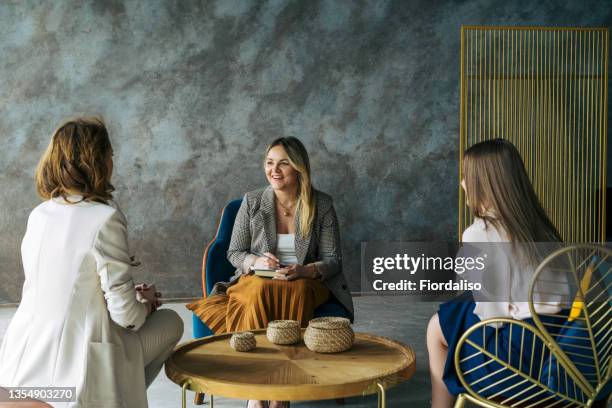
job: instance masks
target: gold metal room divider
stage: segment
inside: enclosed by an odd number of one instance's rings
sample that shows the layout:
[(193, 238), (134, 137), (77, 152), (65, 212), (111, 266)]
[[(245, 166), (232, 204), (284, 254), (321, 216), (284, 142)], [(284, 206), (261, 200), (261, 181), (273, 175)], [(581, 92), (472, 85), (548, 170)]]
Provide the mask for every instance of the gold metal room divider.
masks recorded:
[[(477, 142), (494, 138), (503, 138), (512, 141), (520, 152), (534, 187), (544, 207), (566, 242), (604, 242), (605, 237), (608, 61), (609, 57), (609, 32), (607, 28), (494, 27), (478, 26), (462, 26), (461, 31), (460, 166), (459, 173), (462, 180), (462, 160), (465, 149)], [(472, 222), (462, 189), (459, 187), (459, 238), (467, 226)]]

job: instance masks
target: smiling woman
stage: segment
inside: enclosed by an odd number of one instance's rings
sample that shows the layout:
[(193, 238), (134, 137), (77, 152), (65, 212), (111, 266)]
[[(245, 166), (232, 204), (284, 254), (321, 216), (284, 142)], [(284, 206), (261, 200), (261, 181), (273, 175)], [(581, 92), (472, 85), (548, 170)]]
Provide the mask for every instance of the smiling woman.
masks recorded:
[[(289, 137), (275, 140), (268, 148), (264, 160), (264, 171), (270, 186), (246, 194), (237, 215), (227, 256), (236, 270), (235, 276), (228, 282), (217, 283), (209, 297), (188, 305), (213, 332), (218, 333), (265, 328), (269, 321), (283, 319), (298, 320), (304, 328), (313, 316), (314, 309), (332, 297), (344, 306), (352, 320), (353, 314), (353, 303), (343, 274), (338, 223), (331, 196), (312, 188), (309, 161), (304, 145), (297, 138)], [(253, 269), (274, 271), (272, 279), (261, 277), (253, 274)], [(261, 402), (253, 402), (251, 406), (262, 406)]]

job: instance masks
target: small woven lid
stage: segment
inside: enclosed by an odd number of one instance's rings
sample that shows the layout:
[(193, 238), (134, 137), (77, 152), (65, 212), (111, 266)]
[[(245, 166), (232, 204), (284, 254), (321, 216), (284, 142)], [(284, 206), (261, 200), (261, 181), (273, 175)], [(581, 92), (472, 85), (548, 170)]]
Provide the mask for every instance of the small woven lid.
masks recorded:
[(239, 340), (243, 340), (254, 339), (255, 337), (255, 335), (251, 332), (238, 332), (240, 333), (235, 333), (231, 336)]
[(331, 330), (350, 326), (350, 320), (345, 318), (339, 317), (319, 317), (321, 318), (316, 318), (309, 321), (309, 326), (319, 329), (326, 329)]
[(268, 328), (279, 329), (293, 329), (298, 328), (300, 327), (300, 323), (298, 321), (292, 320), (276, 320), (269, 322), (268, 327)]

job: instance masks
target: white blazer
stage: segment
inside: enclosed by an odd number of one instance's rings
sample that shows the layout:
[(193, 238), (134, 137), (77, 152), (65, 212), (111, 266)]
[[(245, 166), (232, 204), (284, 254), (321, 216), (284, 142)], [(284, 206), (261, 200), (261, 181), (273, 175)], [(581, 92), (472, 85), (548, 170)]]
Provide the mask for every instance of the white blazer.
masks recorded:
[(31, 212), (21, 248), (25, 278), (21, 302), (9, 326), (0, 350), (0, 386), (36, 386), (77, 387), (77, 403), (52, 404), (57, 407), (128, 408), (147, 407), (142, 347), (135, 331), (146, 321), (147, 307), (136, 299), (127, 242), (126, 221), (121, 211), (105, 204), (85, 202), (70, 205), (62, 199), (54, 199), (42, 203)]

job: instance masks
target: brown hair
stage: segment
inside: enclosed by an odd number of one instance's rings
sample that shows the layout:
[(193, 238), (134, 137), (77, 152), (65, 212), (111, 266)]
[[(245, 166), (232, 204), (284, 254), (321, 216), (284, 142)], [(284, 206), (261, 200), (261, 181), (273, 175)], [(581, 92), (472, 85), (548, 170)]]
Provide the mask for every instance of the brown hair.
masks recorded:
[[(560, 234), (550, 220), (540, 203), (527, 174), (521, 156), (513, 144), (503, 139), (494, 139), (475, 144), (465, 151), (463, 165), (463, 171), (468, 203), (473, 216), (480, 218), (496, 227), (502, 227), (512, 242), (524, 243), (541, 242), (558, 242), (562, 241)], [(534, 260), (535, 253), (533, 245), (528, 245), (529, 259)]]
[(111, 170), (108, 165), (108, 158), (112, 150), (107, 130), (102, 120), (98, 118), (82, 117), (66, 121), (54, 132), (50, 142), (38, 165), (36, 172), (36, 184), (38, 193), (44, 200), (62, 196), (67, 202), (70, 195), (82, 195), (81, 201), (93, 201), (106, 203), (112, 198), (113, 186), (110, 182)]
[(311, 177), (309, 159), (306, 149), (299, 139), (292, 137), (281, 137), (272, 142), (268, 147), (266, 151), (266, 156), (273, 147), (278, 146), (282, 146), (286, 152), (291, 166), (298, 172), (298, 193), (296, 211), (299, 216), (299, 229), (300, 235), (304, 238), (309, 235), (315, 215), (316, 207), (311, 181)]

